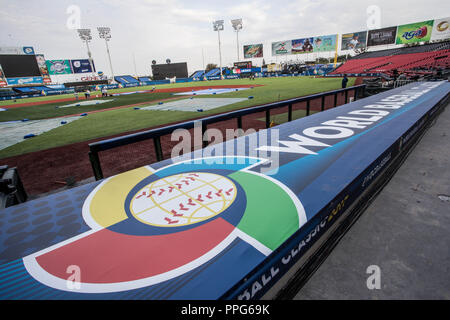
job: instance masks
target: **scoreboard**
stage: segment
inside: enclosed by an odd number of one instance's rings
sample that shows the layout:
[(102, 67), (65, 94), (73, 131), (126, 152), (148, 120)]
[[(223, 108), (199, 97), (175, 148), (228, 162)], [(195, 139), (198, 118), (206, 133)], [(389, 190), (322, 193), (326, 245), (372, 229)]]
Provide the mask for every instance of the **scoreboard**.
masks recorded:
[(180, 78), (187, 78), (188, 76), (187, 63), (183, 62), (181, 63), (156, 64), (152, 64), (152, 72), (154, 80), (164, 80), (167, 78), (171, 78), (175, 77)]
[(6, 78), (27, 77), (37, 76), (36, 77), (42, 76), (37, 63), (36, 56), (34, 55), (3, 54), (5, 55), (0, 55), (0, 64), (2, 67), (4, 74)]
[(252, 61), (244, 61), (240, 62), (236, 62), (234, 63), (234, 67), (240, 69), (251, 69), (252, 67)]

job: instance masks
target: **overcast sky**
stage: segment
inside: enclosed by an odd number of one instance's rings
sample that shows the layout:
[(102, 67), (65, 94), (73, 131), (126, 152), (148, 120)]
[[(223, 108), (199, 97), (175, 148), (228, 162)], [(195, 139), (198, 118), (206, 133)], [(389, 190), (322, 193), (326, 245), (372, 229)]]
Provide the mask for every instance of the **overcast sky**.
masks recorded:
[[(261, 0), (124, 0), (0, 0), (0, 46), (34, 46), (36, 53), (43, 53), (47, 59), (64, 59), (87, 58), (87, 51), (73, 27), (78, 21), (78, 7), (81, 27), (94, 29), (98, 26), (109, 26), (113, 32), (110, 47), (115, 74), (134, 74), (133, 53), (139, 75), (149, 74), (152, 59), (163, 64), (168, 57), (173, 62), (187, 62), (190, 74), (210, 62), (219, 64), (218, 34), (212, 29), (212, 20), (225, 20), (225, 29), (221, 34), (223, 66), (230, 65), (237, 60), (236, 35), (231, 26), (230, 19), (243, 18), (243, 30), (239, 33), (240, 55), (242, 61), (242, 46), (246, 44), (263, 43), (265, 62), (276, 61), (271, 56), (270, 42), (313, 36), (362, 31), (367, 29), (367, 21), (373, 16), (367, 15), (367, 8), (373, 4), (380, 8), (380, 26), (384, 27), (450, 16), (450, 1), (440, 0), (415, 1), (391, 0), (384, 1), (346, 0), (337, 1), (313, 0), (279, 0), (275, 1)], [(110, 74), (104, 41), (94, 32), (90, 46), (97, 70)], [(261, 59), (254, 61), (261, 65)]]

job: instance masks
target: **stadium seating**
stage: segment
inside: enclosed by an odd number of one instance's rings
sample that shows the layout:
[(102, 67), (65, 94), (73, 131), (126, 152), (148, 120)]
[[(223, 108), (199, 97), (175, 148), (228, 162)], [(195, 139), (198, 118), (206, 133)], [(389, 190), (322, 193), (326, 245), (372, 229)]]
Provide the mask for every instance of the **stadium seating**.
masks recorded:
[(17, 87), (12, 89), (14, 90), (14, 91), (20, 94), (38, 94), (43, 90), (38, 90), (33, 87)]
[(148, 77), (139, 77), (138, 80), (140, 81), (147, 82), (151, 82), (152, 80)]
[(6, 98), (13, 97), (17, 96), (17, 93), (10, 88), (0, 88), (0, 98)]
[(203, 70), (197, 70), (199, 71), (195, 71), (190, 77), (191, 78), (198, 78), (202, 77), (205, 73), (205, 71)]
[(450, 48), (450, 41), (445, 42), (426, 45), (387, 50), (383, 50), (372, 52), (367, 52), (354, 57), (336, 69), (330, 74), (341, 74), (381, 73), (391, 74), (395, 70), (402, 72), (414, 72), (420, 70), (425, 71), (432, 68), (448, 68), (449, 64)]
[(135, 84), (139, 84), (139, 81), (135, 78), (129, 75), (126, 75), (122, 76), (115, 76), (114, 78), (116, 82), (123, 84), (131, 84), (129, 83)]
[(215, 68), (204, 74), (205, 77), (209, 77), (216, 76), (220, 74), (220, 68)]

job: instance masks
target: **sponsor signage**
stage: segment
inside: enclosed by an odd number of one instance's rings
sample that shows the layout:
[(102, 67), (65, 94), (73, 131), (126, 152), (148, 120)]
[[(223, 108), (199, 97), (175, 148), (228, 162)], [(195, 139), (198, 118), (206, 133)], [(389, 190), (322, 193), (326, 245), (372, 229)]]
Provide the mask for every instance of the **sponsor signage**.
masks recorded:
[(263, 44), (255, 44), (253, 45), (245, 45), (244, 48), (244, 58), (262, 58), (263, 56)]
[(0, 63), (0, 86), (2, 87), (7, 86), (7, 83), (5, 75), (2, 68), (1, 64)]
[(0, 54), (3, 55), (9, 55), (13, 54), (22, 55), (33, 55), (35, 54), (34, 49), (33, 47), (0, 47)]
[(343, 34), (342, 37), (341, 46), (341, 50), (353, 50), (362, 49), (366, 48), (367, 36), (367, 31), (361, 31), (363, 32), (358, 32)]
[(398, 26), (397, 31), (396, 44), (405, 44), (412, 43), (429, 41), (431, 39), (431, 35), (433, 28), (433, 20), (429, 20), (427, 21), (420, 22), (404, 25)]
[(328, 35), (315, 37), (314, 36), (312, 46), (313, 44), (313, 52), (324, 52), (335, 51), (337, 43), (337, 34), (333, 34), (335, 35)]
[(291, 53), (294, 54), (308, 53), (313, 52), (314, 49), (313, 45), (314, 41), (314, 37), (311, 37), (307, 38), (295, 39), (291, 41)]
[(40, 77), (23, 77), (11, 78), (7, 78), (7, 81), (8, 85), (19, 85), (38, 84), (43, 84), (43, 77), (39, 76)]
[(77, 60), (70, 60), (70, 63), (72, 70), (73, 73), (88, 73), (95, 72), (95, 66), (93, 60), (92, 63), (93, 69), (92, 71), (91, 65), (89, 59), (81, 59)]
[(441, 40), (450, 39), (450, 17), (447, 18), (437, 19), (434, 20), (434, 22), (433, 27), (431, 35), (431, 40)]
[(49, 73), (44, 55), (40, 54), (39, 53), (36, 57), (37, 63), (41, 74), (43, 78), (43, 82), (44, 84), (48, 84), (51, 83), (51, 79)]
[(50, 75), (58, 75), (71, 74), (72, 72), (69, 60), (47, 60), (46, 63)]
[(397, 27), (386, 27), (388, 28), (377, 29), (368, 31), (367, 46), (387, 45), (391, 44), (395, 44)]
[(272, 44), (272, 54), (273, 56), (278, 55), (282, 55), (291, 54), (291, 48), (292, 48), (291, 44), (291, 40), (286, 40), (288, 41), (284, 41), (274, 42)]

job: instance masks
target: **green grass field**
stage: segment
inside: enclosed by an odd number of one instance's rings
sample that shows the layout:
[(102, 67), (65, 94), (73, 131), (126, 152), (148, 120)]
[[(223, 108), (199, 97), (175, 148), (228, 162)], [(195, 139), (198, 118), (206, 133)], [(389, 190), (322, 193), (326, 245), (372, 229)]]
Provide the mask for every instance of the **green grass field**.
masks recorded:
[[(201, 86), (236, 85), (245, 84), (258, 84), (263, 86), (247, 90), (216, 95), (196, 96), (200, 98), (209, 98), (213, 97), (228, 98), (247, 98), (252, 95), (255, 98), (200, 113), (196, 112), (168, 111), (136, 111), (133, 107), (111, 110), (90, 114), (86, 117), (9, 147), (0, 151), (0, 159), (8, 157), (50, 148), (131, 131), (149, 128), (174, 122), (196, 118), (243, 108), (316, 93), (338, 89), (341, 85), (341, 78), (287, 77), (285, 78), (265, 78), (253, 80), (242, 79), (215, 81), (208, 81), (162, 85), (157, 86), (156, 89), (165, 88)], [(114, 102), (91, 106), (55, 109), (55, 104), (44, 104), (36, 106), (14, 108), (0, 113), (0, 121), (27, 119), (41, 119), (70, 114), (147, 102), (149, 106), (157, 100), (174, 97), (167, 93), (138, 93), (131, 95), (116, 97)], [(110, 90), (111, 93), (151, 89), (151, 87), (133, 88)], [(22, 103), (34, 101), (48, 101), (50, 97), (23, 99)], [(353, 86), (354, 78), (349, 81), (348, 86)], [(64, 96), (53, 96), (52, 99), (64, 98)]]

